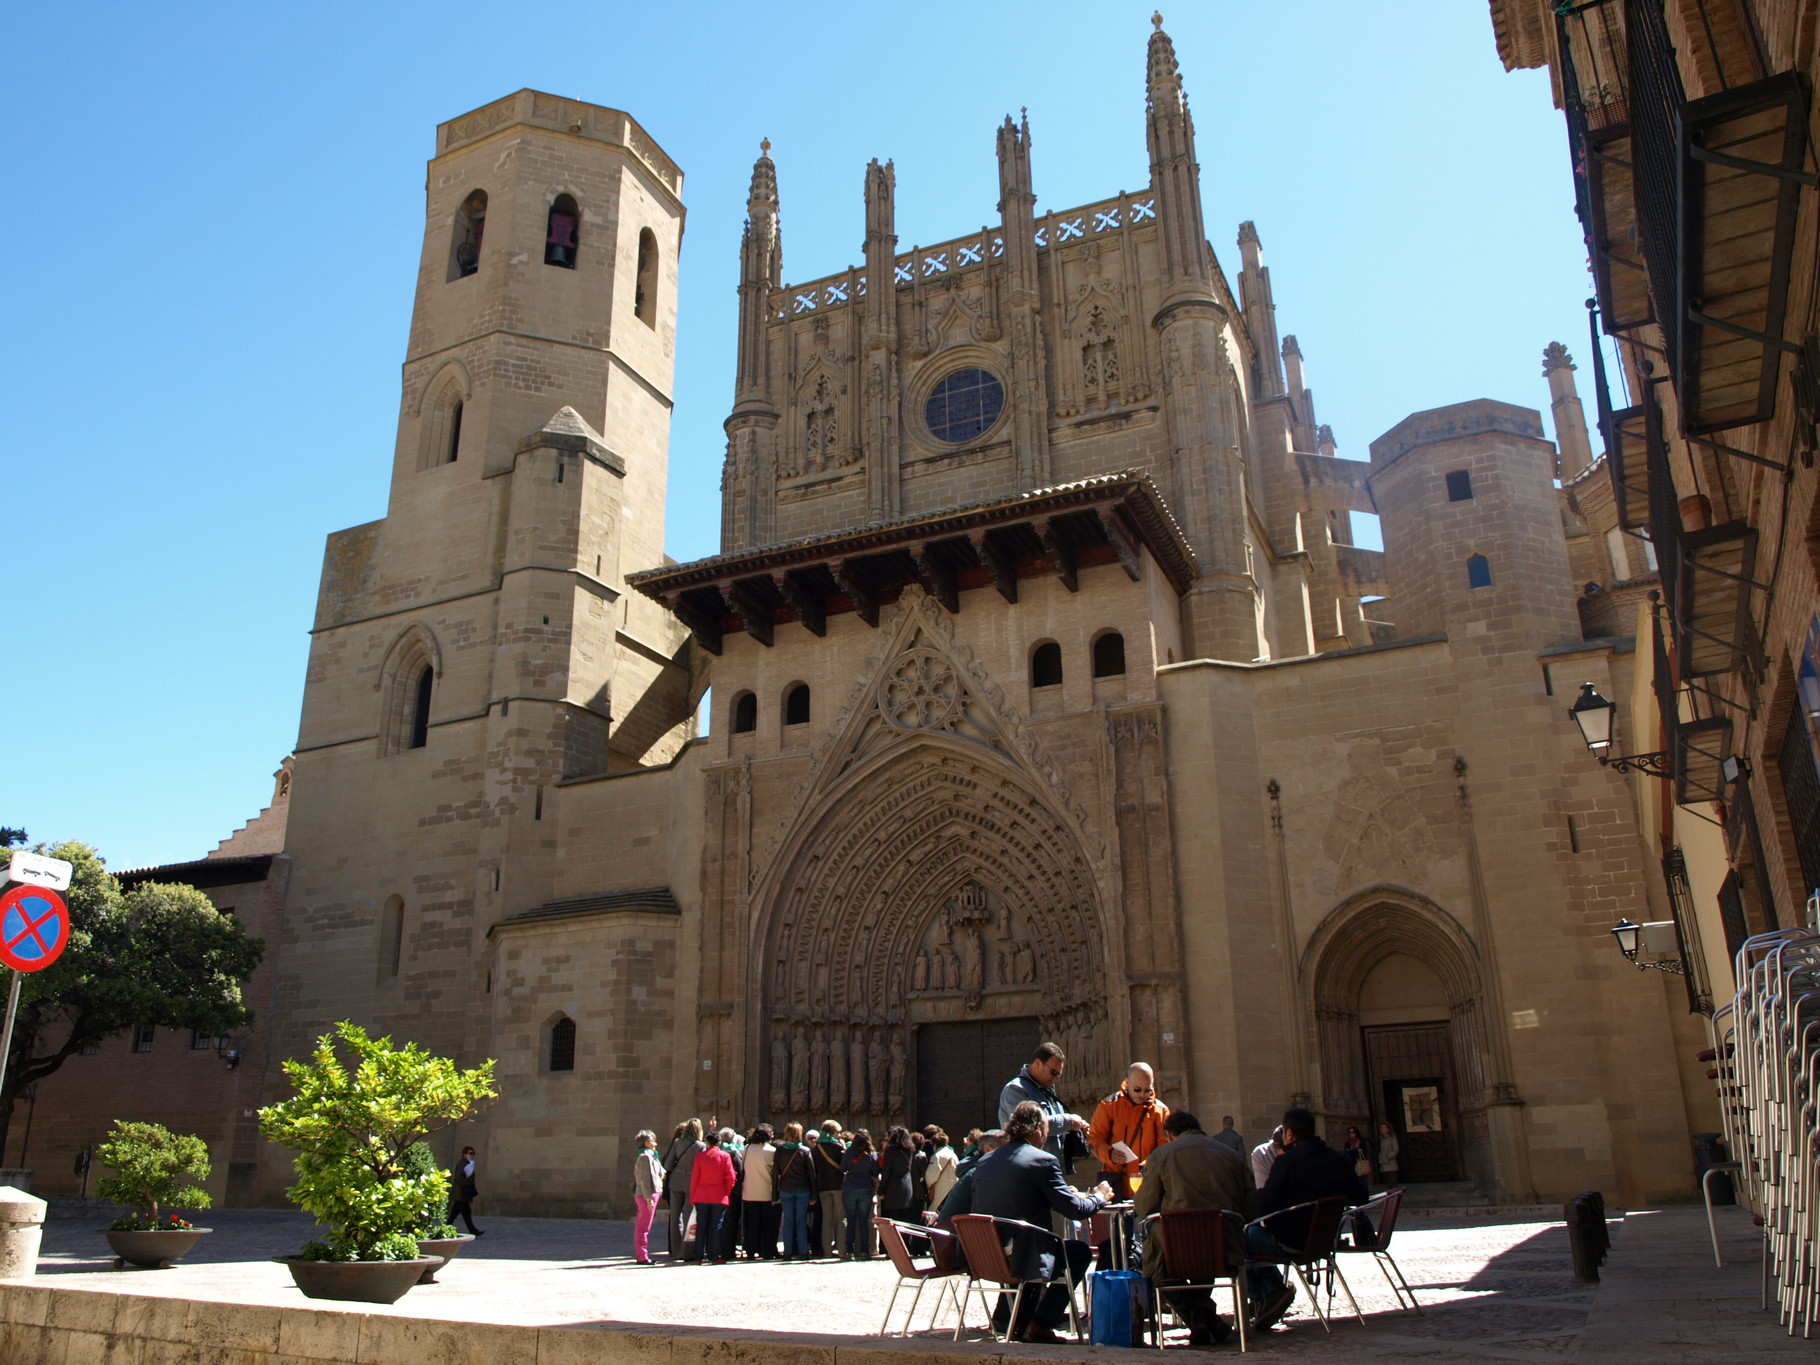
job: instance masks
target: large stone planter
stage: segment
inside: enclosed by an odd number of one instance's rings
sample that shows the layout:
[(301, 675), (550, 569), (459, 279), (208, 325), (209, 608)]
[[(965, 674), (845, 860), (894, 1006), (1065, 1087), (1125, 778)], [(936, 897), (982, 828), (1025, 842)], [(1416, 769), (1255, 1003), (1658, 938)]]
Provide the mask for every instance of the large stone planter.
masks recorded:
[(441, 1239), (418, 1239), (417, 1243), (421, 1256), (436, 1258), (436, 1263), (425, 1269), (418, 1280), (420, 1284), (438, 1283), (435, 1277), (447, 1264), (457, 1256), (465, 1243), (475, 1240), (473, 1234), (458, 1234), (455, 1238)]
[(0, 1185), (0, 1279), (9, 1279), (35, 1275), (47, 1205), (46, 1201), (13, 1186)]
[(213, 1230), (205, 1228), (129, 1231), (105, 1230), (104, 1235), (115, 1254), (114, 1269), (122, 1269), (128, 1264), (146, 1268), (171, 1268), (175, 1261), (190, 1251), (200, 1239)]
[(275, 1262), (289, 1266), (295, 1284), (307, 1298), (391, 1304), (395, 1302), (417, 1283), (425, 1270), (433, 1270), (441, 1263), (435, 1257), (421, 1257), (406, 1261), (343, 1262), (333, 1261), (307, 1261), (297, 1257), (279, 1257)]

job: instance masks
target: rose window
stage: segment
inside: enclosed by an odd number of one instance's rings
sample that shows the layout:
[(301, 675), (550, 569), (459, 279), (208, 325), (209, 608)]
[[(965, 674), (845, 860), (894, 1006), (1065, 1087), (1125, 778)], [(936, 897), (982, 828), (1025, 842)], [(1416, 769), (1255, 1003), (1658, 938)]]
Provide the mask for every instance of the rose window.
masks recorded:
[(941, 656), (926, 650), (913, 650), (893, 664), (886, 677), (881, 698), (881, 708), (890, 723), (907, 730), (945, 727), (957, 716), (960, 708), (960, 685), (951, 667)]

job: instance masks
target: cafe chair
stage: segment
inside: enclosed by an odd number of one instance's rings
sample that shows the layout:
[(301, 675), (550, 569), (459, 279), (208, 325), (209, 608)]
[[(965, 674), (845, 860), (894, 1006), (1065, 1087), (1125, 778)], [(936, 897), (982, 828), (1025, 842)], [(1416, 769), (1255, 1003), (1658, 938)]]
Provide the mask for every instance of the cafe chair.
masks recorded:
[(1405, 1188), (1398, 1186), (1347, 1212), (1352, 1229), (1350, 1241), (1338, 1244), (1338, 1254), (1371, 1254), (1389, 1283), (1399, 1307), (1420, 1316), (1422, 1311), (1411, 1288), (1389, 1250)]
[(1248, 1351), (1248, 1310), (1244, 1261), (1233, 1264), (1228, 1255), (1228, 1232), (1236, 1229), (1242, 1242), (1245, 1224), (1239, 1214), (1225, 1209), (1196, 1208), (1163, 1211), (1145, 1218), (1146, 1239), (1160, 1238), (1162, 1266), (1153, 1283), (1157, 1291), (1155, 1338), (1157, 1349), (1164, 1349), (1164, 1311), (1182, 1319), (1168, 1307), (1167, 1292), (1186, 1289), (1217, 1290), (1223, 1281), (1230, 1285), (1241, 1353)]
[[(884, 1217), (874, 1217), (871, 1221), (880, 1242), (897, 1273), (897, 1280), (886, 1309), (880, 1335), (891, 1335), (890, 1322), (901, 1291), (912, 1284), (916, 1287), (903, 1326), (902, 1335), (910, 1335), (923, 1291), (931, 1280), (939, 1282), (929, 1326), (932, 1330), (941, 1312), (944, 1296), (954, 1298), (957, 1312), (963, 1312), (953, 1279), (967, 1272), (957, 1255), (942, 1253), (953, 1250), (954, 1235), (934, 1228), (901, 1224)], [(935, 1263), (919, 1267), (904, 1235), (907, 1231), (928, 1242)]]
[(1346, 1205), (1341, 1196), (1329, 1196), (1281, 1210), (1248, 1223), (1246, 1228), (1261, 1227), (1275, 1235), (1273, 1226), (1289, 1214), (1306, 1211), (1311, 1214), (1307, 1235), (1301, 1247), (1292, 1247), (1278, 1238), (1289, 1254), (1282, 1256), (1263, 1256), (1248, 1254), (1247, 1261), (1285, 1266), (1302, 1285), (1311, 1306), (1326, 1332), (1331, 1333), (1330, 1316), (1322, 1307), (1313, 1283), (1324, 1273), (1337, 1278), (1356, 1314), (1359, 1307), (1338, 1267), (1335, 1252)]
[[(1009, 1265), (1008, 1244), (1019, 1235), (1055, 1243), (1058, 1271), (1057, 1278), (1067, 1286), (1071, 1327), (1077, 1339), (1083, 1335), (1076, 1297), (1077, 1286), (1060, 1240), (1048, 1229), (1011, 1219), (996, 1219), (986, 1215), (966, 1214), (954, 1217), (953, 1224), (966, 1265), (968, 1277), (954, 1339), (959, 1341), (965, 1328), (965, 1306), (977, 1292), (988, 1312), (988, 1329), (1000, 1342), (1008, 1342), (1016, 1325), (1024, 1295), (1032, 1285), (1040, 1296), (1055, 1280), (1019, 1280)], [(1003, 1336), (991, 1324), (993, 1286), (999, 1294), (1013, 1293), (1013, 1300)]]

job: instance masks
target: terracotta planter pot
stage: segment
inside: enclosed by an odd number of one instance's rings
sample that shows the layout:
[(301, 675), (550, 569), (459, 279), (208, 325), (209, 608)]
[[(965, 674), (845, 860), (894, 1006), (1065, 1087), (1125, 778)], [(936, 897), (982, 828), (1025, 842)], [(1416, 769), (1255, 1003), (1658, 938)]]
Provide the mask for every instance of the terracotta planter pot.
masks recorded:
[(423, 1284), (437, 1283), (436, 1274), (458, 1255), (463, 1245), (476, 1239), (470, 1234), (458, 1234), (455, 1238), (441, 1239), (418, 1239), (417, 1243), (421, 1255), (436, 1258), (436, 1263), (423, 1271), (418, 1283)]
[(328, 1261), (306, 1261), (296, 1257), (280, 1257), (273, 1260), (289, 1267), (295, 1284), (307, 1298), (390, 1304), (398, 1300), (415, 1285), (425, 1271), (439, 1265), (435, 1257), (421, 1257), (406, 1261), (342, 1262)]
[(129, 1264), (145, 1268), (170, 1268), (174, 1262), (191, 1250), (200, 1239), (213, 1229), (193, 1228), (188, 1230), (104, 1231), (104, 1235), (115, 1255), (114, 1269), (122, 1269)]

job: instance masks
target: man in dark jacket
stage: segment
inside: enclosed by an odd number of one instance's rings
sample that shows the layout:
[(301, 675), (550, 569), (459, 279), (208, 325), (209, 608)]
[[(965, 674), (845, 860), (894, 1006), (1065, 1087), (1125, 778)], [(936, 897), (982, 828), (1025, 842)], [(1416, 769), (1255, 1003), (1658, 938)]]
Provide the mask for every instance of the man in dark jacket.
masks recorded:
[(1003, 1130), (994, 1129), (981, 1134), (976, 1155), (961, 1164), (960, 1176), (936, 1213), (934, 1226), (946, 1230), (951, 1230), (953, 1219), (958, 1215), (976, 1212), (973, 1203), (974, 1174), (980, 1161), (986, 1156), (1004, 1146), (1008, 1140)]
[(1089, 1127), (1088, 1121), (1068, 1112), (1055, 1089), (1065, 1069), (1066, 1058), (1060, 1047), (1052, 1042), (1038, 1044), (1031, 1059), (1001, 1091), (998, 1116), (1000, 1127), (1008, 1130), (1012, 1113), (1021, 1102), (1034, 1102), (1045, 1116), (1048, 1126), (1047, 1150), (1063, 1161), (1066, 1175), (1065, 1148), (1068, 1133), (1075, 1131), (1085, 1135)]
[[(1366, 1185), (1355, 1172), (1351, 1158), (1327, 1145), (1316, 1133), (1316, 1117), (1305, 1108), (1293, 1108), (1285, 1112), (1282, 1123), (1285, 1149), (1272, 1165), (1267, 1182), (1259, 1194), (1260, 1214), (1266, 1216), (1329, 1196), (1340, 1196), (1349, 1207), (1366, 1202), (1370, 1196)], [(1272, 1220), (1267, 1226), (1249, 1229), (1248, 1250), (1252, 1256), (1285, 1256), (1305, 1246), (1313, 1211), (1305, 1210)], [(1294, 1289), (1272, 1265), (1255, 1265), (1249, 1285), (1259, 1304), (1255, 1325), (1267, 1329), (1281, 1319), (1294, 1299)]]
[[(1064, 1256), (1072, 1278), (1079, 1281), (1091, 1260), (1091, 1248), (1084, 1242), (1060, 1239), (1047, 1229), (1052, 1210), (1070, 1219), (1088, 1219), (1111, 1201), (1111, 1190), (1105, 1181), (1084, 1197), (1066, 1183), (1059, 1160), (1045, 1148), (1049, 1126), (1041, 1105), (1028, 1101), (1017, 1104), (1006, 1127), (1007, 1145), (981, 1160), (972, 1175), (972, 1212), (1031, 1225), (1011, 1232), (1005, 1243), (1010, 1268), (1021, 1280), (1045, 1282), (1050, 1286), (1038, 1296), (1027, 1293), (1012, 1334), (1026, 1342), (1055, 1342), (1055, 1328), (1067, 1319), (1068, 1292), (1064, 1283), (1050, 1283), (1061, 1275)], [(1005, 1296), (1001, 1296), (1000, 1311), (1009, 1310)]]

